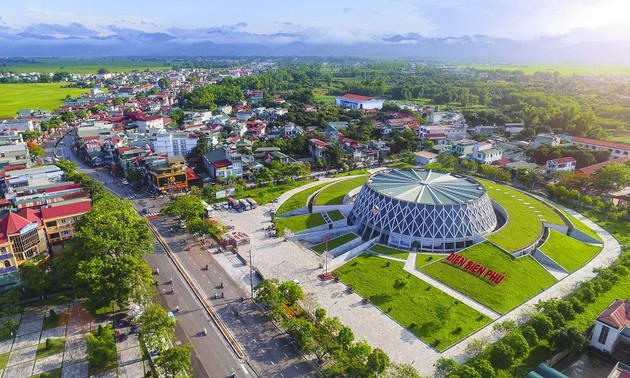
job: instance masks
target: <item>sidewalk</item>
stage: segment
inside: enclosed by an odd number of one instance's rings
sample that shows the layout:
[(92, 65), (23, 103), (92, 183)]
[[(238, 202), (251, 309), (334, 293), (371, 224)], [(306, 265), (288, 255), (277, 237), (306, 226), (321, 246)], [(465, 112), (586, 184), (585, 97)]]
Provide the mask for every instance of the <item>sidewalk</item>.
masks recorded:
[[(9, 354), (7, 365), (4, 369), (0, 369), (0, 377), (8, 378), (21, 377), (28, 377), (42, 373), (60, 371), (63, 378), (75, 378), (88, 377), (87, 345), (86, 334), (102, 324), (108, 324), (110, 320), (100, 323), (96, 322), (91, 315), (81, 306), (63, 304), (45, 306), (27, 307), (23, 313), (14, 317), (21, 321), (15, 338), (0, 342), (0, 354)], [(137, 334), (131, 334), (123, 342), (117, 342), (118, 356), (118, 369), (103, 373), (98, 377), (142, 377), (150, 368), (147, 361), (143, 361), (140, 350)], [(65, 346), (63, 351), (43, 358), (37, 358), (38, 344), (45, 343), (47, 338), (65, 338)], [(60, 318), (61, 325), (43, 331), (44, 316), (49, 313), (52, 308)], [(129, 328), (116, 328), (120, 332), (129, 333)]]

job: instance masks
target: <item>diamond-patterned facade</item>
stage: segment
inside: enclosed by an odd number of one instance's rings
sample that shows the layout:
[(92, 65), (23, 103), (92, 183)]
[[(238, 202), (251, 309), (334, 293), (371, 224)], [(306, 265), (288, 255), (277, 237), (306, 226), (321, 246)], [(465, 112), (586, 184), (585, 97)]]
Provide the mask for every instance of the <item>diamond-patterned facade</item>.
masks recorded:
[[(494, 230), (497, 224), (497, 219), (490, 199), (484, 189), (480, 191), (478, 197), (469, 199), (465, 202), (445, 204), (433, 202), (422, 203), (395, 198), (371, 187), (369, 180), (356, 197), (349, 219), (352, 224), (360, 224), (359, 231), (364, 238), (368, 239), (380, 236), (380, 242), (398, 248), (416, 248), (427, 251), (442, 252), (456, 251), (472, 245), (475, 235), (480, 235), (488, 233)], [(473, 180), (467, 178), (458, 178), (469, 183)], [(382, 176), (379, 182), (380, 187), (384, 186)], [(426, 180), (417, 185), (427, 185)], [(387, 175), (392, 176), (391, 170)], [(372, 177), (377, 177), (380, 173)]]

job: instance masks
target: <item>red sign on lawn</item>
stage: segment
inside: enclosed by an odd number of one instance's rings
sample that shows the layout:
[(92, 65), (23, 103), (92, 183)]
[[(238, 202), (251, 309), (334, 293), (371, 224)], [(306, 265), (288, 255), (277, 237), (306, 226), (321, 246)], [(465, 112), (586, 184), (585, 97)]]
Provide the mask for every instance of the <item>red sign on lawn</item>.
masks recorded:
[(505, 277), (505, 273), (499, 273), (492, 270), (486, 267), (481, 264), (468, 259), (461, 255), (455, 253), (451, 253), (447, 258), (447, 261), (451, 263), (453, 266), (460, 267), (465, 270), (482, 278), (497, 284), (501, 283)]

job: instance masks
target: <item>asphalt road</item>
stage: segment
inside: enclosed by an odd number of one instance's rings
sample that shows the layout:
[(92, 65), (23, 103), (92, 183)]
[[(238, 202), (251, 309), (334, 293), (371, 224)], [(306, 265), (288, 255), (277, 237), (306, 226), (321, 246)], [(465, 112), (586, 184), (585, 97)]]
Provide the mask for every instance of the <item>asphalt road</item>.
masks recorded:
[[(169, 232), (171, 228), (177, 229), (177, 222), (174, 218), (160, 217), (151, 221), (195, 283), (200, 288), (219, 316), (235, 337), (247, 355), (249, 366), (240, 361), (185, 282), (160, 244), (155, 242), (155, 253), (147, 256), (147, 260), (152, 268), (159, 268), (160, 274), (154, 276), (158, 282), (158, 296), (165, 308), (172, 309), (179, 305), (181, 311), (175, 315), (178, 321), (176, 342), (185, 343), (190, 342), (193, 346), (193, 374), (197, 377), (227, 377), (233, 372), (239, 377), (255, 376), (268, 377), (302, 377), (315, 376), (313, 369), (299, 354), (281, 332), (265, 319), (258, 307), (251, 300), (240, 301), (240, 297), (249, 297), (249, 293), (241, 292), (239, 287), (208, 252), (198, 248), (186, 251), (187, 242), (193, 239), (186, 231)], [(120, 180), (111, 176), (105, 171), (92, 168), (76, 158), (70, 149), (72, 137), (66, 136), (58, 146), (56, 151), (58, 156), (76, 162), (79, 170), (102, 182), (112, 191), (122, 197), (130, 199), (138, 210), (146, 208), (151, 212), (157, 212), (168, 203), (168, 199), (154, 199), (146, 193), (134, 191), (130, 186), (120, 184)], [(53, 157), (54, 141), (44, 143), (48, 156)], [(169, 281), (172, 276), (175, 293), (171, 294)], [(224, 299), (213, 299), (215, 294), (225, 294)], [(202, 335), (203, 328), (207, 328), (208, 336)], [(220, 287), (221, 282), (225, 284), (225, 289)], [(205, 270), (206, 263), (210, 268)]]

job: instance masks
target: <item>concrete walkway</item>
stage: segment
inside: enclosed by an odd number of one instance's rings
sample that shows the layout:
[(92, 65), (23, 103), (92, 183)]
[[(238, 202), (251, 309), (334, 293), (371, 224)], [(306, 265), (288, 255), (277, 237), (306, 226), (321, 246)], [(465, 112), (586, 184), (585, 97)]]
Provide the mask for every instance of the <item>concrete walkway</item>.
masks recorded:
[(433, 286), (457, 300), (494, 320), (498, 319), (501, 315), (495, 312), (489, 308), (474, 300), (467, 296), (466, 296), (424, 273), (416, 270), (416, 263), (417, 253), (410, 253), (408, 258), (404, 266), (404, 270), (425, 282)]
[[(344, 284), (331, 281), (323, 282), (316, 277), (321, 271), (320, 264), (323, 259), (299, 243), (266, 236), (265, 229), (271, 222), (269, 210), (278, 207), (295, 193), (325, 182), (332, 182), (340, 178), (324, 178), (280, 195), (278, 204), (260, 206), (256, 209), (241, 213), (233, 211), (219, 211), (215, 213), (218, 220), (248, 234), (250, 238), (253, 265), (267, 278), (276, 277), (283, 281), (293, 279), (298, 279), (305, 292), (314, 300), (314, 305), (323, 308), (332, 316), (339, 317), (342, 323), (352, 328), (357, 340), (365, 340), (374, 348), (378, 347), (387, 352), (393, 361), (412, 364), (422, 375), (432, 375), (435, 371), (433, 365), (440, 356), (456, 358), (459, 362), (465, 360), (465, 348), (472, 339), (496, 340), (491, 323), (442, 353), (437, 352), (372, 304), (363, 304), (360, 295), (348, 293)], [(497, 317), (496, 313), (491, 317), (498, 322), (510, 319), (521, 322), (527, 320), (532, 312), (534, 304), (541, 300), (565, 296), (573, 290), (577, 284), (594, 276), (593, 268), (610, 265), (620, 253), (620, 246), (612, 236), (590, 221), (570, 210), (562, 208), (567, 212), (579, 219), (598, 233), (604, 241), (604, 247), (601, 253), (585, 266), (557, 283), (544, 292), (531, 299), (503, 316)], [(218, 255), (217, 259), (227, 272), (231, 272), (247, 290), (249, 285), (248, 275), (249, 268), (240, 264), (235, 264), (228, 256)], [(430, 283), (480, 311), (470, 298), (464, 301), (463, 295), (436, 283)], [(408, 260), (405, 267), (415, 268), (415, 262)]]

